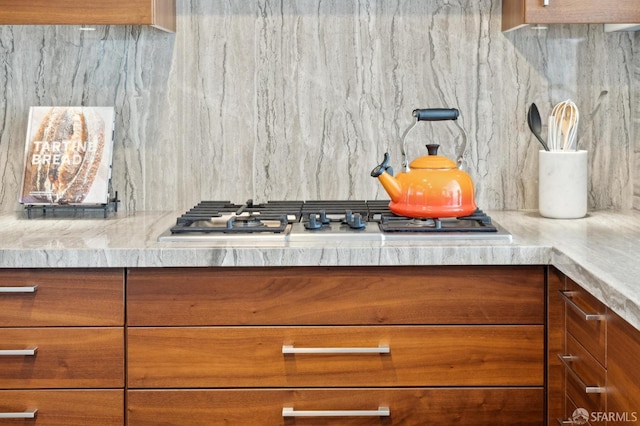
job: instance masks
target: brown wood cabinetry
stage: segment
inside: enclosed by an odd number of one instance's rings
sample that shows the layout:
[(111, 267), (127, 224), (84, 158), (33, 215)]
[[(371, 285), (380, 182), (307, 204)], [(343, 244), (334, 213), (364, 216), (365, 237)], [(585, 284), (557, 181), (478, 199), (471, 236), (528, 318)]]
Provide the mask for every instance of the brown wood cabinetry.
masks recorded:
[[(562, 350), (556, 354), (550, 353), (550, 357), (558, 357), (563, 367), (563, 374), (564, 392), (553, 398), (563, 398), (564, 411), (561, 416), (557, 418), (566, 421), (575, 420), (576, 409), (586, 410), (587, 414), (602, 412), (606, 412), (606, 354), (607, 310), (604, 305), (569, 278), (565, 278), (563, 288), (550, 296), (564, 306), (564, 331), (562, 335)], [(590, 420), (589, 424), (598, 425), (604, 424)]]
[(293, 267), (289, 268), (158, 268), (129, 270), (127, 293), (127, 321), (129, 326), (266, 325), (300, 325), (443, 324), (542, 324), (544, 309), (540, 287), (543, 268), (477, 267)]
[[(588, 416), (587, 423), (578, 423), (593, 425), (621, 425), (640, 424), (640, 370), (637, 366), (637, 357), (640, 352), (640, 332), (632, 327), (575, 282), (552, 268), (549, 283), (549, 312), (564, 312), (563, 320), (549, 321), (548, 347), (549, 371), (548, 387), (549, 424), (558, 421), (583, 421), (576, 418), (576, 410), (583, 410)], [(555, 358), (559, 359), (563, 368), (559, 372)], [(561, 335), (555, 331), (564, 323)]]
[[(14, 426), (18, 425), (57, 426), (85, 426), (89, 425), (112, 426), (124, 425), (124, 392), (120, 390), (94, 390), (0, 390), (0, 413), (12, 413), (24, 415), (24, 419), (14, 418), (0, 419), (0, 425)], [(28, 417), (33, 414), (33, 418)]]
[(565, 386), (563, 365), (558, 356), (565, 353), (565, 305), (558, 292), (565, 290), (566, 277), (556, 268), (549, 267), (547, 282), (548, 287), (547, 296), (547, 317), (546, 321), (547, 329), (546, 337), (547, 343), (547, 425), (557, 425), (557, 419), (563, 419), (565, 412)]
[(0, 356), (0, 375), (2, 388), (122, 388), (124, 373), (124, 335), (122, 327), (67, 328), (55, 327), (51, 328), (0, 328), (0, 350), (32, 350), (33, 354), (18, 356)]
[(593, 0), (549, 0), (546, 7), (543, 0), (502, 0), (502, 30), (507, 31), (528, 24), (595, 24), (640, 22), (640, 11), (637, 0), (613, 0), (609, 1)]
[(48, 24), (53, 25), (149, 25), (170, 32), (176, 32), (176, 17), (175, 0), (39, 0), (20, 1), (10, 0), (0, 0), (0, 25), (21, 25), (25, 24), (36, 25)]
[[(123, 269), (0, 270), (0, 413), (23, 416), (20, 424), (53, 425), (101, 425), (322, 424), (539, 425), (544, 422), (545, 389), (548, 425), (570, 420), (578, 407), (588, 411), (590, 425), (627, 425), (640, 423), (640, 370), (636, 366), (640, 345), (640, 333), (576, 283), (552, 267), (547, 273), (548, 290), (544, 292), (544, 267), (398, 267), (197, 268), (133, 268), (126, 272), (126, 326)], [(0, 425), (17, 423), (0, 415)], [(545, 326), (547, 374), (545, 383)]]
[[(221, 387), (354, 386), (539, 386), (543, 376), (543, 336), (539, 325), (526, 326), (429, 326), (321, 327), (212, 327), (130, 328), (128, 335), (129, 387)], [(351, 353), (322, 353), (327, 348), (354, 348)], [(315, 353), (309, 348), (323, 348)]]
[(606, 423), (610, 425), (621, 425), (640, 424), (640, 369), (638, 365), (640, 354), (640, 332), (627, 323), (615, 313), (610, 312), (608, 317), (607, 366), (607, 410), (620, 416), (616, 420)]
[(124, 271), (115, 269), (73, 269), (67, 270), (19, 269), (0, 269), (0, 424), (73, 425), (99, 424), (104, 425), (124, 424), (124, 383), (125, 371), (124, 348)]
[(294, 418), (303, 415), (311, 422), (349, 424), (468, 424), (479, 425), (542, 424), (544, 416), (544, 267), (318, 267), (300, 268), (134, 268), (127, 273), (127, 296), (128, 422), (135, 425), (154, 424), (293, 424)]
[(81, 270), (47, 269), (0, 269), (0, 327), (95, 326), (122, 326), (124, 322), (124, 272), (120, 270), (102, 269)]
[[(543, 403), (543, 395), (538, 388), (501, 388), (411, 388), (295, 389), (181, 390), (133, 390), (128, 392), (129, 424), (138, 426), (175, 425), (208, 426), (215, 424), (246, 425), (332, 425), (349, 426), (394, 425), (467, 426), (490, 425), (541, 425), (541, 412), (531, 407), (540, 407)], [(291, 415), (305, 411), (322, 411), (328, 415), (338, 410), (351, 411), (372, 411), (388, 409), (388, 415), (378, 416), (336, 417), (283, 417), (283, 408), (292, 407)]]

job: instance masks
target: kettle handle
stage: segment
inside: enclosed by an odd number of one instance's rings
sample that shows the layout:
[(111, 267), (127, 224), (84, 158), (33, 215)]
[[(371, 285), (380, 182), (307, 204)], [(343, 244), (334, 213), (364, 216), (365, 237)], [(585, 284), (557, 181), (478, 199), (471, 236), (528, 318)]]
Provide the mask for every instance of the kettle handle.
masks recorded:
[(455, 121), (456, 125), (462, 134), (462, 142), (457, 155), (456, 161), (458, 168), (462, 168), (467, 142), (467, 133), (457, 120), (459, 116), (459, 110), (455, 108), (430, 108), (428, 109), (415, 109), (413, 112), (413, 116), (417, 119), (405, 131), (402, 137), (402, 164), (405, 172), (409, 172), (409, 166), (406, 151), (406, 140), (409, 133), (419, 121), (441, 121), (450, 120)]
[(459, 116), (459, 111), (454, 108), (449, 109), (439, 108), (435, 108), (431, 109), (414, 109), (413, 114), (417, 121), (435, 121), (456, 120)]

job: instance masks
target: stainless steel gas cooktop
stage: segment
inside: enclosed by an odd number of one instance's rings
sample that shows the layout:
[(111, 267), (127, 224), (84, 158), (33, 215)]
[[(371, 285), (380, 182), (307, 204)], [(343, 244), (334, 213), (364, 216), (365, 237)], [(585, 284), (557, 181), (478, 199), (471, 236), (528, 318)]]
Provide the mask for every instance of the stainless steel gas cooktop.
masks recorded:
[(241, 205), (226, 201), (202, 201), (177, 219), (176, 224), (159, 237), (159, 241), (166, 242), (250, 241), (257, 242), (306, 242), (343, 241), (418, 241), (441, 240), (494, 240), (511, 241), (511, 234), (492, 221), (490, 217), (480, 210), (469, 216), (457, 218), (429, 219), (417, 219), (398, 216), (390, 212), (388, 207), (389, 201), (379, 200), (285, 201), (272, 201), (255, 205), (251, 199)]

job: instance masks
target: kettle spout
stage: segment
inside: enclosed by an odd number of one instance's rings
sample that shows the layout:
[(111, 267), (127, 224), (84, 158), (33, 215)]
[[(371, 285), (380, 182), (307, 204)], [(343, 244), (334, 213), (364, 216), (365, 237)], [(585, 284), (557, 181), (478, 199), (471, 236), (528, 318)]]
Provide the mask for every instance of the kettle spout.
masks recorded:
[(397, 179), (392, 175), (393, 171), (388, 164), (390, 158), (388, 153), (385, 153), (383, 162), (372, 170), (371, 176), (378, 178), (383, 187), (390, 197), (392, 201), (397, 202), (400, 200), (402, 192), (401, 186)]

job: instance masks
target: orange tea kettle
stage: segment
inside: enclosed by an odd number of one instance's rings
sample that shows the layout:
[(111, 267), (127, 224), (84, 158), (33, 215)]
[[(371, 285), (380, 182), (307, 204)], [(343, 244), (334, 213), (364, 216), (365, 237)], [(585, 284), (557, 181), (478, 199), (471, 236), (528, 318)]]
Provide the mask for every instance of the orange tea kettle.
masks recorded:
[[(426, 219), (461, 217), (473, 214), (477, 208), (474, 197), (474, 186), (471, 177), (465, 172), (459, 169), (458, 164), (449, 158), (437, 155), (439, 144), (426, 144), (429, 155), (417, 158), (407, 165), (406, 152), (404, 145), (407, 134), (419, 121), (432, 121), (457, 120), (460, 112), (456, 109), (417, 109), (412, 112), (416, 120), (405, 132), (403, 136), (403, 165), (406, 170), (394, 177), (388, 164), (390, 159), (389, 154), (385, 152), (383, 162), (371, 171), (371, 176), (377, 177), (391, 199), (389, 206), (390, 210), (397, 215), (415, 218)], [(462, 151), (466, 145), (466, 134), (465, 138)]]

